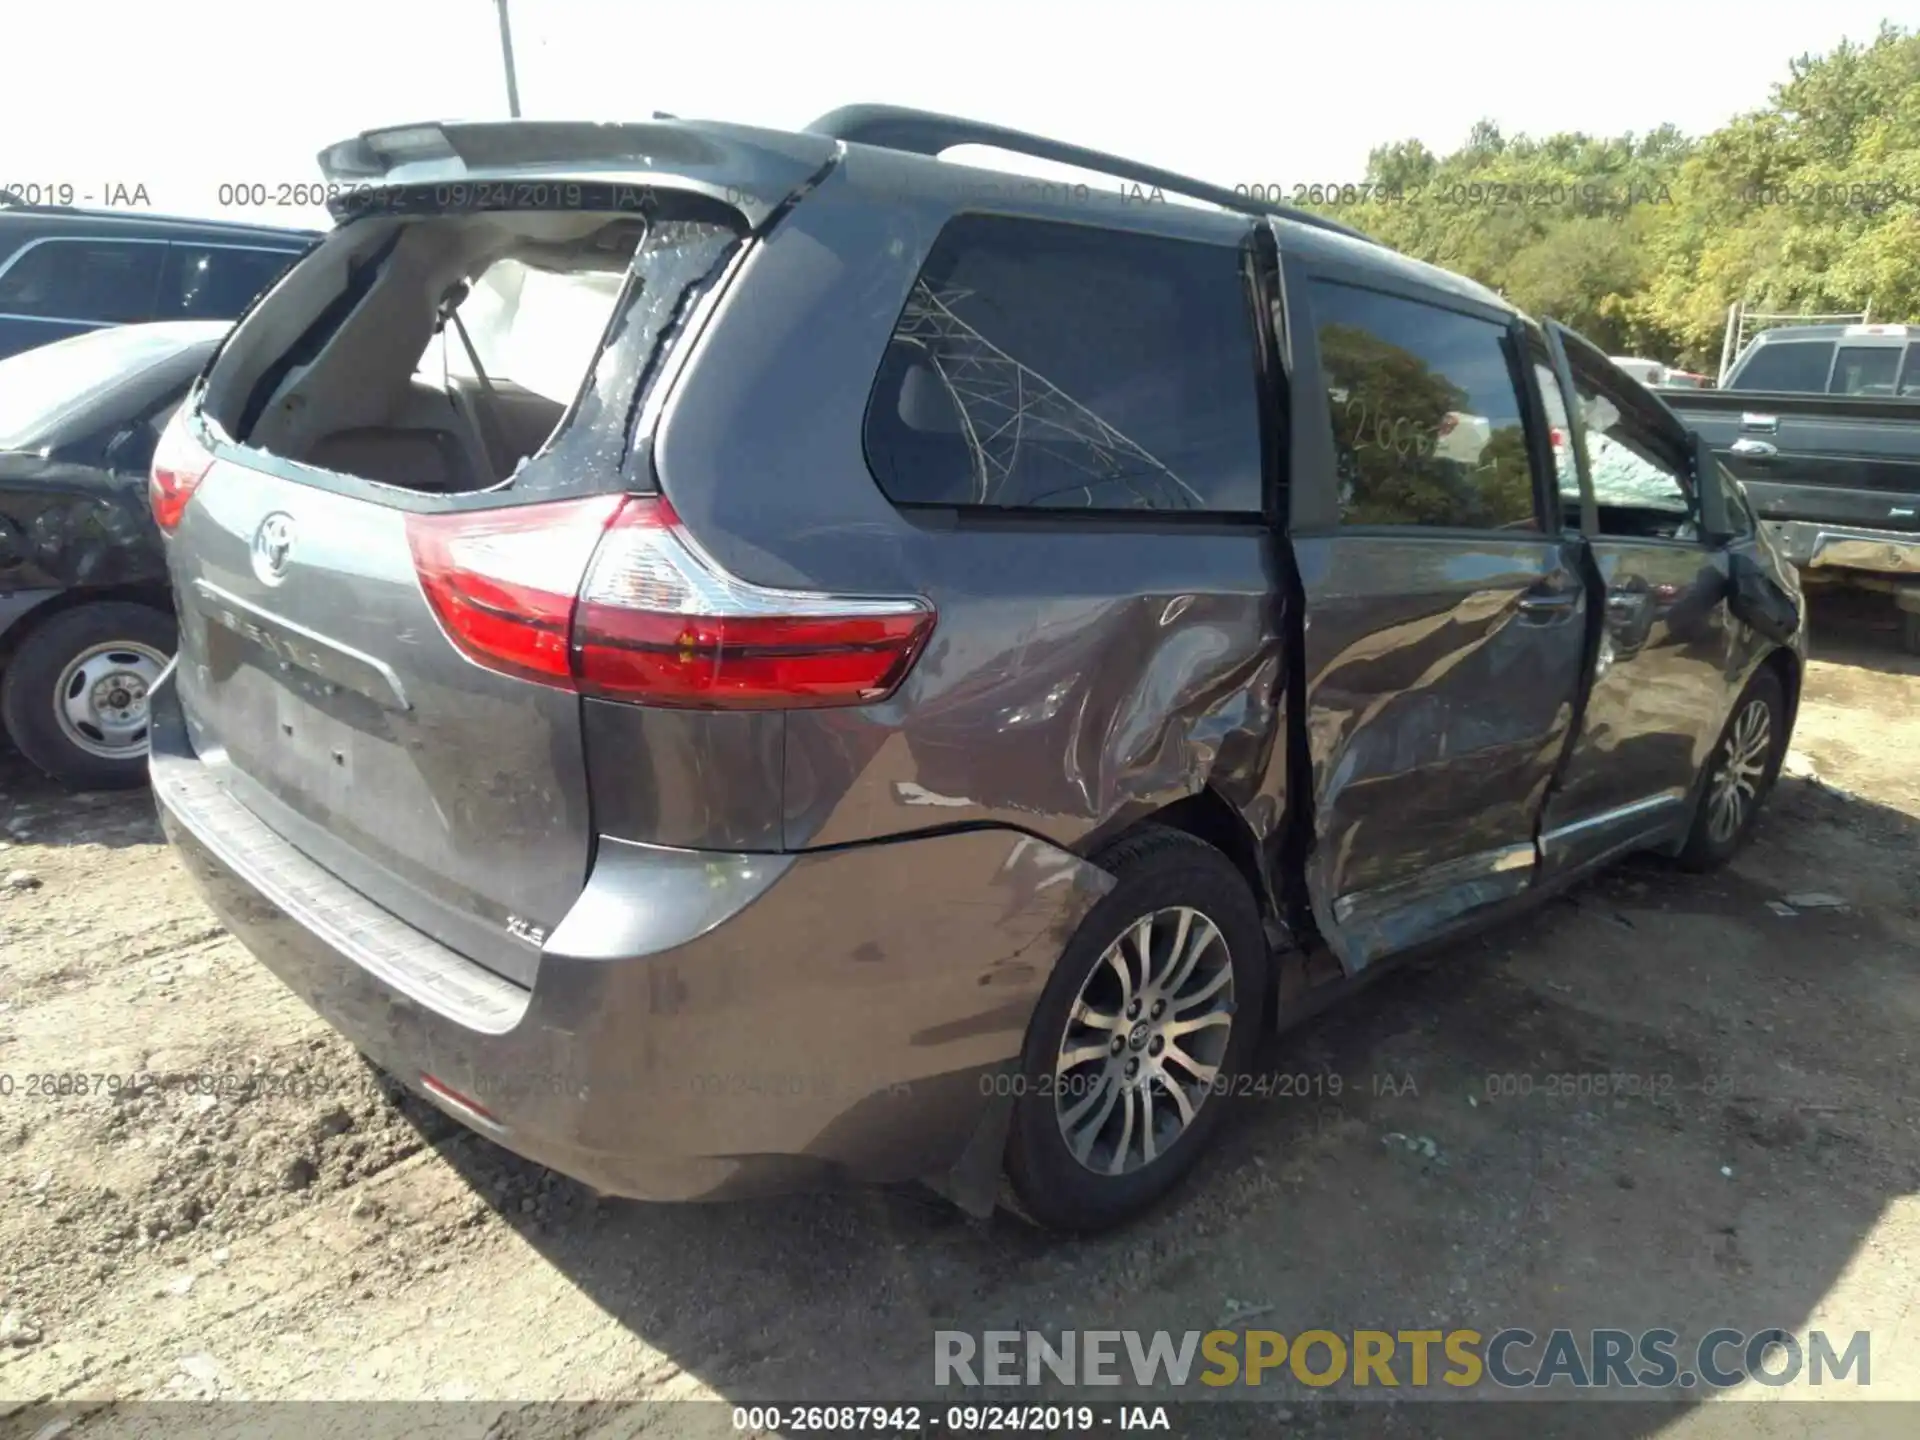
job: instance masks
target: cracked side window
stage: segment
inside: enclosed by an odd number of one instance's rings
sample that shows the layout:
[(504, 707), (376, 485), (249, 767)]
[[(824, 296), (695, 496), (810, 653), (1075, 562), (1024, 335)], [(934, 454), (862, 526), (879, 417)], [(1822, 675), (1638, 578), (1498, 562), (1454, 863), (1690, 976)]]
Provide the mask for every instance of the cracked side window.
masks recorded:
[(1683, 437), (1670, 419), (1662, 427), (1629, 380), (1604, 361), (1575, 349), (1569, 357), (1575, 394), (1585, 430), (1587, 461), (1602, 535), (1688, 541), (1697, 537), (1697, 517), (1687, 459), (1679, 443)]
[(865, 438), (868, 461), (883, 490), (894, 503), (1010, 509), (1073, 509), (1258, 513), (1262, 504), (1254, 331), (1236, 248), (1003, 217), (966, 216), (949, 223), (918, 277), (895, 328), (869, 402)]

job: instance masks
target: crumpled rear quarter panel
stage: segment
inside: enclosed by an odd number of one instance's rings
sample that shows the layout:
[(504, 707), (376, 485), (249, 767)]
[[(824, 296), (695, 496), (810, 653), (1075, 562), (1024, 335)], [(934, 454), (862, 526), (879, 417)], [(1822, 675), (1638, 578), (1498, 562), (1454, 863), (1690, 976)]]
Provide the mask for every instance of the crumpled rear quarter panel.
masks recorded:
[[(1280, 797), (1272, 794), (1281, 651), (1273, 540), (1261, 524), (1139, 514), (1113, 519), (1059, 512), (1005, 518), (895, 508), (870, 472), (861, 442), (869, 392), (911, 286), (955, 201), (915, 190), (917, 171), (868, 152), (825, 181), (746, 258), (668, 402), (652, 453), (662, 487), (689, 530), (728, 570), (756, 584), (848, 595), (925, 595), (939, 611), (932, 639), (900, 690), (883, 705), (787, 713), (782, 844), (797, 850), (967, 823), (1012, 823), (1069, 846), (1211, 785), (1248, 812), (1262, 834), (1279, 824)], [(1189, 222), (1172, 213), (1153, 222), (1176, 229)], [(1235, 249), (1222, 246), (1223, 265), (1237, 265)]]

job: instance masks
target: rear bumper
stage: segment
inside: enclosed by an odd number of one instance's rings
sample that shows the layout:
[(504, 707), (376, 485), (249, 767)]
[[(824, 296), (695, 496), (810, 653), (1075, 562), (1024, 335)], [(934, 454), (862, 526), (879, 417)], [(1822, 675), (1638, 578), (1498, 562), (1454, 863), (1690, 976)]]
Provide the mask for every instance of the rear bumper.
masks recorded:
[(1879, 531), (1807, 521), (1762, 521), (1767, 531), (1785, 558), (1801, 568), (1812, 569), (1829, 567), (1877, 573), (1920, 581), (1920, 533)]
[[(1072, 855), (1013, 831), (975, 830), (793, 856), (663, 850), (604, 838), (583, 895), (546, 943), (530, 990), (495, 976), (378, 909), (288, 845), (235, 800), (190, 750), (169, 675), (154, 691), (152, 775), (164, 830), (214, 911), (263, 963), (377, 1064), (482, 1135), (607, 1193), (650, 1199), (710, 1199), (859, 1182), (946, 1180), (991, 1110), (992, 1077), (1018, 1056), (1028, 1018), (1067, 935), (1111, 880)], [(426, 1075), (484, 1109), (480, 1114), (426, 1086)]]

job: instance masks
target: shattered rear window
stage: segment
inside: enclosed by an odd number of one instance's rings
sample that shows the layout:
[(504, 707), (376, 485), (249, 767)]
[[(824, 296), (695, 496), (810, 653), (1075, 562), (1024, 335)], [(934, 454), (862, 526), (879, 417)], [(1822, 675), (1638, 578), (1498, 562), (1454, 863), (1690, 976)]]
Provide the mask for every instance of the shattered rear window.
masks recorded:
[[(321, 484), (336, 478), (442, 497), (506, 494), (538, 499), (652, 487), (650, 465), (630, 454), (669, 356), (749, 232), (743, 216), (718, 200), (690, 193), (651, 191), (645, 208), (413, 214), (359, 245), (350, 264), (337, 262), (324, 247), (273, 298), (246, 324), (229, 360), (214, 370), (204, 408), (245, 445), (297, 465)], [(246, 338), (264, 327), (276, 338), (248, 348)]]
[[(721, 279), (743, 237), (738, 230), (709, 221), (663, 220), (651, 225), (636, 251), (625, 293), (573, 410), (544, 458), (521, 477), (522, 489), (577, 490), (582, 475), (618, 477), (634, 423), (644, 412), (671, 353), (699, 304)], [(624, 484), (651, 489), (650, 466), (634, 465)], [(651, 437), (635, 437), (643, 449)]]

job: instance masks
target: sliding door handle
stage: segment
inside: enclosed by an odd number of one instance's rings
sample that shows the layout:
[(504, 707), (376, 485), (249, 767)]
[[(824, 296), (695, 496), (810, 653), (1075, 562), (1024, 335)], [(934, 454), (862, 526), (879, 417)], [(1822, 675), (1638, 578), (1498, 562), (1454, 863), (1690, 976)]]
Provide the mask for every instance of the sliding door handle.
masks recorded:
[(1563, 588), (1538, 588), (1522, 593), (1516, 605), (1522, 618), (1537, 623), (1547, 623), (1567, 617), (1576, 612), (1581, 603), (1582, 591), (1576, 584)]

